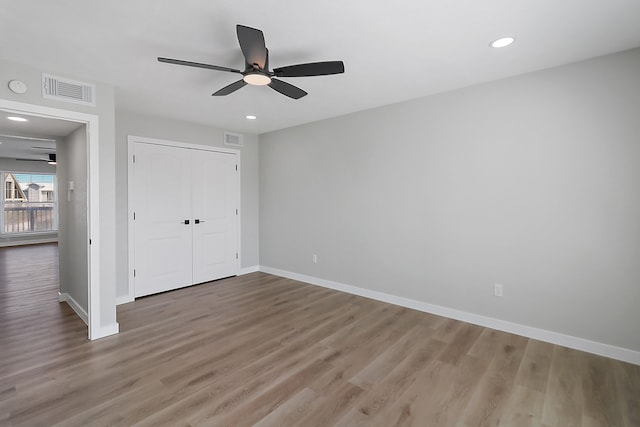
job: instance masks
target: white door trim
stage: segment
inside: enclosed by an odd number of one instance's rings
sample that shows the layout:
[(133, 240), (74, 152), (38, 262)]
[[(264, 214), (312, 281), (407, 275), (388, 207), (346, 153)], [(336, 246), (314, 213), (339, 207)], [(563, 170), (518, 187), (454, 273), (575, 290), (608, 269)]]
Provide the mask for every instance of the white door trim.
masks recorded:
[(87, 254), (88, 272), (88, 337), (92, 340), (108, 335), (114, 332), (101, 326), (100, 308), (101, 300), (100, 266), (99, 209), (99, 117), (95, 115), (32, 104), (0, 99), (0, 109), (6, 111), (20, 114), (78, 122), (86, 124), (88, 145), (87, 154), (87, 187), (89, 193), (87, 203), (88, 220), (87, 225), (87, 235), (92, 243), (88, 247)]
[(135, 249), (134, 206), (134, 163), (133, 158), (135, 150), (134, 149), (136, 143), (143, 143), (175, 147), (218, 152), (232, 154), (236, 155), (238, 166), (238, 206), (239, 212), (238, 216), (237, 239), (237, 244), (239, 257), (237, 266), (241, 266), (242, 255), (241, 244), (241, 216), (242, 212), (241, 201), (241, 154), (240, 150), (214, 146), (201, 145), (169, 140), (160, 139), (130, 135), (128, 135), (128, 176), (127, 174), (128, 193), (128, 295), (121, 296), (117, 296), (116, 300), (117, 304), (121, 304), (134, 301), (135, 297), (134, 284)]

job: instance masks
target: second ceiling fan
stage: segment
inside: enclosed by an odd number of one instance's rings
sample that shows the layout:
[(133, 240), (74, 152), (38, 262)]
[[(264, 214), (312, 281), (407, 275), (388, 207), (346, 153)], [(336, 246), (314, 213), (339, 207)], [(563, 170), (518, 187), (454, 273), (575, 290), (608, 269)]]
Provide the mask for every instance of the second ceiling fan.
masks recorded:
[(266, 47), (263, 32), (257, 29), (241, 25), (236, 25), (237, 35), (240, 46), (245, 59), (245, 67), (244, 71), (221, 66), (193, 62), (162, 57), (158, 57), (158, 61), (168, 63), (241, 74), (243, 78), (215, 92), (212, 96), (223, 96), (233, 93), (247, 84), (256, 85), (267, 85), (276, 91), (291, 98), (296, 99), (302, 98), (307, 92), (275, 77), (301, 77), (339, 74), (344, 72), (344, 65), (342, 61), (330, 61), (299, 64), (282, 67), (269, 70), (269, 53)]

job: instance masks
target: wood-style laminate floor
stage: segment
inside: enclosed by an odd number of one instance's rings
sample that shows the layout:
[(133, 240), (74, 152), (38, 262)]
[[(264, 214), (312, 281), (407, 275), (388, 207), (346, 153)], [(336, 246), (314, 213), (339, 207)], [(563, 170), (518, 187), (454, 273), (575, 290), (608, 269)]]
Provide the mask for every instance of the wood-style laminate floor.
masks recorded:
[(0, 425), (15, 426), (307, 426), (586, 426), (640, 426), (640, 367), (530, 339), (265, 274), (255, 273), (140, 299), (117, 308), (121, 334), (89, 343), (86, 327), (64, 303), (57, 303), (56, 245), (43, 245), (0, 250)]

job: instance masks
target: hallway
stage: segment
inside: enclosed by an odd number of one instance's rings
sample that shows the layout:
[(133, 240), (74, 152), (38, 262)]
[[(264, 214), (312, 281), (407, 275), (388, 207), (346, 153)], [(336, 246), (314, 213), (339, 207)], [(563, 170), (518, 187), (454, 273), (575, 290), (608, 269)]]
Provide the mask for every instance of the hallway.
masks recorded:
[[(27, 366), (33, 368), (35, 360), (49, 361), (67, 347), (87, 342), (87, 327), (68, 305), (58, 302), (58, 248), (56, 243), (45, 244), (0, 248), (0, 345), (1, 353), (0, 378), (7, 372), (16, 372)], [(0, 401), (4, 400), (12, 394), (12, 389), (6, 389), (0, 379)]]

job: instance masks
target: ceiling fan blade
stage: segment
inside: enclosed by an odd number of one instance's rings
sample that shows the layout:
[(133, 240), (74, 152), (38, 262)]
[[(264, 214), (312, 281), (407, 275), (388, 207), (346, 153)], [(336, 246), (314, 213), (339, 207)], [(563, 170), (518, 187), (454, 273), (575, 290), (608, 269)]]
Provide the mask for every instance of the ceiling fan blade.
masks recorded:
[(269, 84), (271, 88), (284, 95), (294, 99), (299, 99), (307, 95), (307, 92), (295, 86), (283, 81), (272, 78)]
[(344, 63), (341, 61), (327, 61), (325, 62), (320, 62), (300, 64), (277, 68), (273, 70), (275, 76), (280, 77), (295, 77), (316, 76), (337, 74), (344, 73)]
[(239, 73), (241, 74), (240, 70), (233, 69), (231, 68), (213, 65), (193, 62), (161, 57), (157, 57), (158, 61), (160, 62), (173, 64), (187, 66), (202, 68), (215, 70), (219, 71)]
[(212, 96), (224, 96), (232, 93), (243, 87), (247, 84), (243, 79), (241, 79), (219, 90), (212, 94)]
[(256, 65), (261, 69), (265, 69), (267, 55), (263, 31), (241, 25), (237, 25), (237, 37), (246, 62), (249, 65)]

